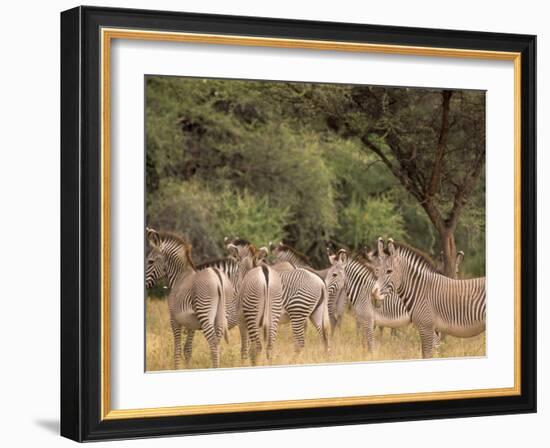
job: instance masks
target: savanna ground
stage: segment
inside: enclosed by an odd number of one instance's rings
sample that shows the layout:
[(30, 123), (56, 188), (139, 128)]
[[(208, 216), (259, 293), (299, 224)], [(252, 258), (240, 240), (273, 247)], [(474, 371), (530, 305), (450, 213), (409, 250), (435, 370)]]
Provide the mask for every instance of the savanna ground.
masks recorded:
[[(275, 347), (274, 358), (270, 365), (283, 365), (356, 362), (367, 361), (416, 359), (421, 358), (420, 339), (415, 328), (411, 325), (397, 330), (397, 335), (392, 336), (390, 330), (386, 328), (381, 336), (379, 328), (375, 333), (378, 344), (374, 352), (366, 354), (362, 347), (356, 328), (355, 318), (351, 311), (346, 311), (343, 321), (331, 340), (331, 355), (327, 358), (322, 341), (312, 325), (308, 325), (306, 335), (306, 347), (297, 359), (295, 357), (291, 331), (289, 323), (280, 325)], [(170, 326), (167, 300), (148, 297), (146, 301), (146, 371), (173, 370), (173, 338)], [(464, 339), (446, 336), (435, 356), (440, 358), (455, 357), (484, 356), (486, 344), (485, 332), (476, 337)], [(222, 342), (221, 353), (221, 367), (249, 367), (248, 361), (242, 364), (240, 354), (240, 337), (238, 327), (229, 331), (229, 344)], [(194, 339), (193, 352), (190, 369), (199, 369), (211, 367), (209, 347), (201, 331), (197, 331)], [(263, 355), (259, 359), (258, 365), (268, 365)]]

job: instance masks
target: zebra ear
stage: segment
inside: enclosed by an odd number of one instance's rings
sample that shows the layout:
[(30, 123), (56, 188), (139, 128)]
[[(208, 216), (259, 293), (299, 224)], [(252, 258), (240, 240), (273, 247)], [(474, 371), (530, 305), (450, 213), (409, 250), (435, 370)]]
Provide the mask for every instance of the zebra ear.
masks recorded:
[(236, 257), (237, 255), (238, 257), (238, 247), (231, 243), (227, 245), (227, 250), (231, 256), (232, 255)]
[(370, 262), (375, 262), (375, 252), (374, 250), (370, 250), (366, 249), (365, 256), (366, 259)]
[(225, 236), (227, 237), (224, 237), (224, 242), (226, 245), (229, 241), (229, 237)]
[(463, 251), (459, 251), (457, 254), (456, 267), (456, 273), (460, 272), (459, 271), (460, 266), (464, 258), (464, 253)]
[(337, 261), (343, 265), (344, 265), (347, 263), (348, 259), (348, 255), (345, 249), (340, 249), (338, 252), (337, 257)]
[(326, 248), (327, 254), (329, 261), (329, 262), (332, 266), (335, 262), (337, 257), (336, 256), (328, 246)]
[(385, 258), (384, 242), (382, 238), (383, 237), (379, 237), (377, 243), (377, 247), (378, 257), (381, 259)]
[(259, 248), (256, 255), (258, 260), (261, 260), (268, 256), (269, 252), (269, 249), (266, 247), (264, 246)]
[(276, 246), (274, 244), (272, 241), (270, 241), (268, 246), (270, 250), (274, 250)]
[(388, 251), (391, 257), (392, 255), (392, 258), (395, 254), (395, 250), (394, 241), (391, 237), (388, 241)]
[(160, 237), (158, 233), (158, 232), (151, 228), (146, 227), (146, 233), (149, 244), (153, 247), (157, 247), (160, 246)]

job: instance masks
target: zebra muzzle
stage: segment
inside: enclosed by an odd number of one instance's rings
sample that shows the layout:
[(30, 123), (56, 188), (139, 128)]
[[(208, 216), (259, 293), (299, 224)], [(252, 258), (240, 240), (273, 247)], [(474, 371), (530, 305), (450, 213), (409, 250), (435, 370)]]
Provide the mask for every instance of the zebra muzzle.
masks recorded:
[(384, 299), (384, 298), (380, 293), (380, 291), (376, 286), (372, 291), (371, 295), (371, 299), (372, 303), (375, 308), (380, 308)]

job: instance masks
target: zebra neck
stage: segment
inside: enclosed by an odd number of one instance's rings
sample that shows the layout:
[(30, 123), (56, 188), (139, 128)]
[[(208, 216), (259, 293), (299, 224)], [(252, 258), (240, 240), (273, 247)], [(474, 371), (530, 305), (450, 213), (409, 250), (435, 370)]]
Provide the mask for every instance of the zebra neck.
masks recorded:
[(238, 264), (235, 275), (234, 292), (237, 293), (241, 286), (245, 276), (254, 266), (253, 265), (252, 260), (247, 257), (239, 261)]
[(299, 268), (311, 268), (311, 266), (310, 266), (301, 259), (294, 254), (290, 253), (289, 253), (282, 256), (277, 259), (278, 262), (287, 262), (291, 263), (294, 267)]
[(444, 276), (435, 272), (431, 272), (423, 266), (417, 266), (409, 264), (404, 265), (403, 273), (404, 281), (402, 281), (400, 286), (397, 288), (396, 293), (401, 297), (408, 312), (412, 314), (414, 310), (424, 298), (422, 291), (434, 291), (436, 288), (436, 283), (440, 282), (441, 278), (448, 279)]
[(173, 289), (175, 285), (176, 285), (180, 282), (186, 277), (194, 272), (196, 272), (191, 268), (187, 268), (187, 269), (176, 271), (172, 273), (167, 275), (168, 283), (170, 288)]
[(345, 271), (347, 279), (346, 282), (346, 291), (349, 300), (353, 306), (356, 306), (361, 295), (361, 292), (367, 291), (369, 294), (374, 284), (375, 280), (370, 271), (360, 263), (354, 260), (350, 260), (345, 267)]
[(314, 272), (318, 275), (324, 280), (326, 279), (327, 274), (330, 269), (331, 268), (324, 268), (326, 269), (318, 270), (314, 270)]

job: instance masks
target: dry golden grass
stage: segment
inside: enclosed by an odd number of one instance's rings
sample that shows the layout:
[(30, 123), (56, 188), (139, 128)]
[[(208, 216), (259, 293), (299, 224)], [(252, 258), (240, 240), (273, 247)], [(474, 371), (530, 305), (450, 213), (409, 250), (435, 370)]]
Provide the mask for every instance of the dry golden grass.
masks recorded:
[[(311, 324), (307, 326), (306, 339), (306, 347), (297, 359), (295, 358), (291, 332), (289, 323), (280, 326), (271, 365), (311, 364), (328, 363), (345, 363), (363, 361), (417, 359), (421, 357), (420, 340), (417, 331), (412, 325), (399, 329), (397, 336), (391, 336), (389, 329), (385, 329), (381, 337), (380, 330), (375, 331), (378, 348), (372, 353), (365, 353), (356, 331), (355, 317), (348, 311), (344, 317), (341, 327), (337, 329), (331, 340), (331, 356), (327, 358), (321, 339)], [(147, 298), (146, 303), (146, 367), (148, 371), (173, 370), (173, 339), (169, 321), (169, 314), (166, 300)], [(476, 337), (464, 339), (447, 336), (443, 342), (435, 357), (485, 356), (485, 332)], [(240, 337), (238, 327), (230, 331), (229, 344), (222, 342), (221, 355), (221, 368), (250, 366), (246, 360), (243, 366), (240, 356)], [(207, 343), (201, 331), (197, 331), (194, 340), (191, 368), (198, 369), (211, 367), (210, 354)], [(259, 360), (258, 365), (268, 365), (263, 355)]]

